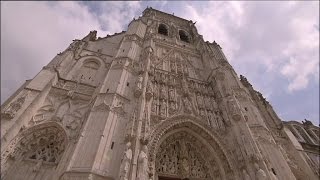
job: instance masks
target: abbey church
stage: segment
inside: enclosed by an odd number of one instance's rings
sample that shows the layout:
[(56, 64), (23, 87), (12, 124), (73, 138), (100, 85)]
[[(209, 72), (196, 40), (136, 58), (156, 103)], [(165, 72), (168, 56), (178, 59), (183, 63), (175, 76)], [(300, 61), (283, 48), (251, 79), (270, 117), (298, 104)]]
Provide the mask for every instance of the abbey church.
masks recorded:
[(100, 38), (96, 37), (96, 30), (79, 40), (74, 40), (67, 49), (60, 53), (32, 79), (25, 82), (1, 107), (1, 179), (8, 180), (315, 180), (319, 179), (319, 128), (306, 119), (302, 124), (296, 121), (282, 122), (267, 100), (257, 91), (243, 75), (238, 76), (226, 58), (218, 43), (206, 41), (199, 35), (194, 22), (147, 7), (138, 19), (133, 19), (129, 24), (127, 30)]

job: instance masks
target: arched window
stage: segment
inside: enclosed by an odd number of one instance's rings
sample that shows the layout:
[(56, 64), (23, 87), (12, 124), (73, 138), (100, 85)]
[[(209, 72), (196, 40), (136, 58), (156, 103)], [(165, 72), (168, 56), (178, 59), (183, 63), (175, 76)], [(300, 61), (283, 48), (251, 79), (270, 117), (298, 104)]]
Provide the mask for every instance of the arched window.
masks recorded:
[(160, 24), (158, 28), (158, 33), (163, 35), (168, 36), (168, 29), (166, 25), (162, 24)]
[(185, 42), (189, 43), (190, 41), (189, 37), (185, 31), (181, 30), (179, 30), (179, 32), (180, 40)]

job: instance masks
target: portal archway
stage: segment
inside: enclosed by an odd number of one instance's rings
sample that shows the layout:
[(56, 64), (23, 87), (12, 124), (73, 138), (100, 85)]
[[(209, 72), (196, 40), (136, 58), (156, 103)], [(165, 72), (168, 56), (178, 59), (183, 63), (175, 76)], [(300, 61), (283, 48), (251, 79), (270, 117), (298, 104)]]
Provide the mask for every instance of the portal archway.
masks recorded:
[[(231, 154), (226, 149), (219, 139), (206, 127), (202, 125), (200, 120), (190, 116), (180, 115), (164, 121), (158, 125), (152, 133), (152, 135), (148, 144), (149, 154), (149, 166), (151, 179), (157, 180), (170, 178), (177, 179), (200, 179), (198, 180), (207, 179), (237, 179), (236, 172), (233, 171), (232, 163), (230, 158)], [(166, 151), (168, 153), (162, 153), (162, 151)], [(165, 154), (170, 154), (170, 156), (166, 156)], [(187, 151), (184, 155), (183, 151)], [(184, 158), (187, 154), (188, 158)]]

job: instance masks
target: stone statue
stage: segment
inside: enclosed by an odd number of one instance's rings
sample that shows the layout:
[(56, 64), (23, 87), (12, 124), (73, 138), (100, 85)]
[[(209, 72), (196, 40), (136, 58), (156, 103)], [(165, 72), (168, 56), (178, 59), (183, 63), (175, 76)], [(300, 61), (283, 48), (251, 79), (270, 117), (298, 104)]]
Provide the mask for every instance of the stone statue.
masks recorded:
[(198, 104), (198, 106), (201, 108), (203, 108), (203, 99), (201, 95), (199, 93), (197, 96)]
[(152, 83), (149, 82), (147, 85), (147, 90), (146, 88), (147, 93), (148, 93), (152, 94), (153, 92)]
[(187, 157), (188, 159), (188, 154), (186, 146), (184, 142), (182, 142), (180, 143), (181, 147), (180, 151), (181, 163), (181, 171), (183, 172), (180, 172), (184, 175), (188, 175), (189, 173), (189, 165), (188, 161)]
[(141, 74), (140, 74), (136, 83), (136, 88), (137, 90), (141, 90), (142, 88), (142, 84), (143, 78)]
[(174, 89), (169, 89), (169, 99), (170, 101), (174, 101)]
[(162, 116), (166, 116), (166, 103), (164, 99), (163, 98), (160, 108), (160, 115)]
[(128, 180), (128, 175), (130, 168), (131, 161), (132, 159), (132, 155), (131, 144), (129, 141), (126, 145), (126, 150), (124, 154), (124, 157), (123, 157), (120, 169), (120, 180)]
[(171, 114), (175, 112), (176, 109), (175, 104), (174, 102), (170, 102), (170, 106), (169, 109)]
[(148, 180), (148, 159), (147, 152), (148, 150), (146, 145), (143, 145), (139, 155), (138, 158), (138, 169), (137, 174), (138, 180)]
[(175, 64), (172, 60), (170, 63), (171, 67), (170, 65), (171, 69), (171, 72), (175, 72), (176, 69)]
[(160, 91), (160, 98), (165, 99), (166, 99), (167, 95), (166, 96), (166, 91), (165, 86), (162, 86), (161, 90)]
[(183, 97), (183, 102), (185, 107), (185, 111), (188, 113), (191, 113), (192, 111), (192, 109), (191, 104), (187, 97), (185, 97), (184, 99)]
[(214, 101), (214, 97), (212, 97), (210, 98), (212, 103), (213, 109), (218, 109), (218, 106), (215, 100)]
[(254, 166), (256, 171), (255, 176), (256, 174), (256, 180), (266, 180), (267, 179), (266, 172), (265, 174), (264, 170), (261, 169), (257, 163), (254, 163)]
[(156, 100), (153, 100), (152, 102), (152, 106), (151, 110), (153, 114), (156, 114), (157, 112), (157, 104)]

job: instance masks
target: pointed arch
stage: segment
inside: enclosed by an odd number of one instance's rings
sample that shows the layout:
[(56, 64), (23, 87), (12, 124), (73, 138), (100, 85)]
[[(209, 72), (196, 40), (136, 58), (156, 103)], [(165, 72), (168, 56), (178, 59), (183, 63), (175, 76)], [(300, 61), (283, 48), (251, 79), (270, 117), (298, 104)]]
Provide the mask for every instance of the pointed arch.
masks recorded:
[[(37, 179), (34, 172), (44, 173), (46, 171), (38, 171), (44, 166), (46, 166), (47, 171), (54, 172), (56, 167), (59, 163), (64, 151), (68, 144), (68, 140), (66, 131), (62, 126), (55, 122), (46, 122), (31, 127), (19, 133), (10, 143), (6, 149), (1, 155), (1, 178), (9, 177), (16, 179)], [(30, 177), (25, 177), (24, 174), (16, 173), (17, 171), (22, 170), (29, 173)]]
[[(150, 134), (151, 134), (148, 145), (149, 153), (149, 165), (152, 170), (152, 175), (155, 176), (156, 172), (155, 166), (157, 158), (157, 154), (160, 146), (167, 138), (177, 133), (182, 132), (186, 133), (194, 138), (202, 144), (201, 146), (208, 150), (210, 157), (207, 162), (207, 164), (212, 164), (214, 161), (219, 167), (218, 171), (222, 179), (229, 179), (227, 178), (236, 179), (237, 172), (233, 171), (234, 167), (233, 166), (232, 157), (231, 159), (232, 154), (227, 150), (226, 145), (223, 144), (221, 139), (218, 134), (211, 130), (203, 124), (201, 120), (195, 117), (188, 115), (178, 115), (173, 117), (169, 118), (165, 121), (161, 122)], [(211, 176), (218, 173), (213, 166), (211, 169)]]

